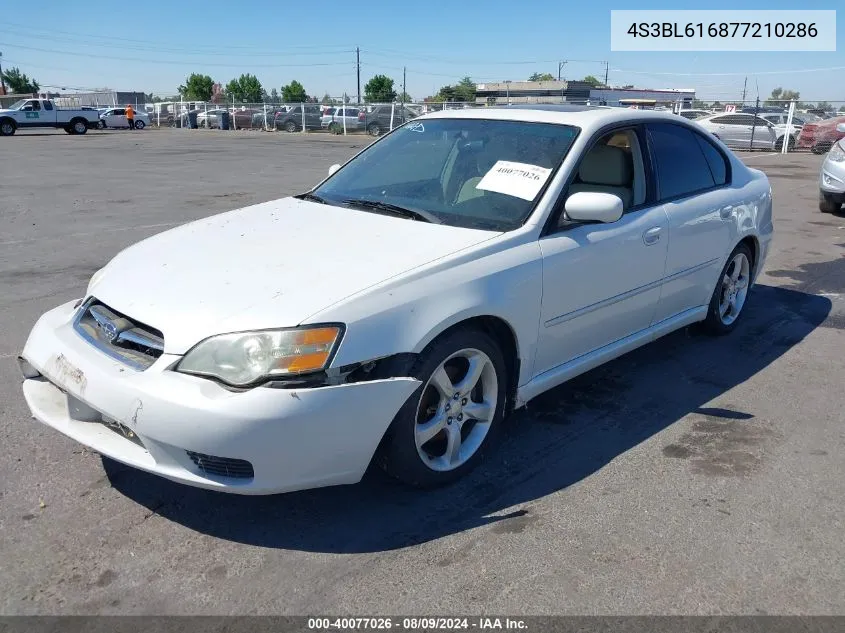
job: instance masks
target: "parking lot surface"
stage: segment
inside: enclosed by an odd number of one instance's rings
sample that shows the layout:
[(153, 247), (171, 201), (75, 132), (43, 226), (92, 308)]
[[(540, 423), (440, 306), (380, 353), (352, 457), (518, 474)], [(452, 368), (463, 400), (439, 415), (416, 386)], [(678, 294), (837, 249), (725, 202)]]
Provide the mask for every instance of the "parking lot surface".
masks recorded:
[(744, 160), (768, 173), (774, 189), (776, 236), (767, 267), (750, 297), (742, 323), (732, 335), (713, 339), (692, 328), (677, 332), (541, 396), (511, 418), (507, 435), (491, 458), (461, 483), (433, 492), (411, 491), (372, 473), (359, 485), (260, 498), (237, 497), (191, 489), (107, 461), (31, 418), (21, 395), (15, 358), (40, 313), (83, 294), (89, 276), (125, 246), (189, 220), (303, 191), (369, 141), (365, 138), (175, 130), (136, 132), (19, 134), (0, 143), (0, 516), (0, 613), (291, 614), (845, 614), (845, 477), (845, 390), (845, 216), (822, 215), (817, 209), (819, 156), (747, 154)]

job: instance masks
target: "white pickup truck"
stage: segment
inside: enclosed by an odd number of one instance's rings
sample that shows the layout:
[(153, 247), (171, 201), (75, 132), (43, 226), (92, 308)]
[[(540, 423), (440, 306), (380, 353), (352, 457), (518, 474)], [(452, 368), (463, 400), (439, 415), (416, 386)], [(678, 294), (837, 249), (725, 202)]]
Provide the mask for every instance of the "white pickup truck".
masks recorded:
[(51, 100), (30, 98), (21, 100), (13, 104), (8, 109), (0, 109), (0, 136), (12, 136), (18, 128), (24, 129), (28, 128), (49, 127), (64, 129), (68, 134), (83, 134), (91, 127), (96, 127), (99, 122), (99, 112), (95, 109), (74, 109), (57, 107)]

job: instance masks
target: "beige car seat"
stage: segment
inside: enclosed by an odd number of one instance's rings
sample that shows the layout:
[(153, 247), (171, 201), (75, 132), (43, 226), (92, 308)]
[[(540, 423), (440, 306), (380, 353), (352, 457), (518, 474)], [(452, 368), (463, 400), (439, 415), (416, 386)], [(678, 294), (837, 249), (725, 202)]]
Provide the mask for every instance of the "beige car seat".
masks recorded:
[(614, 194), (622, 199), (624, 208), (631, 208), (633, 197), (633, 168), (630, 155), (624, 150), (614, 146), (602, 145), (597, 145), (590, 150), (583, 160), (579, 169), (577, 180), (569, 188), (569, 195), (578, 192), (597, 192)]

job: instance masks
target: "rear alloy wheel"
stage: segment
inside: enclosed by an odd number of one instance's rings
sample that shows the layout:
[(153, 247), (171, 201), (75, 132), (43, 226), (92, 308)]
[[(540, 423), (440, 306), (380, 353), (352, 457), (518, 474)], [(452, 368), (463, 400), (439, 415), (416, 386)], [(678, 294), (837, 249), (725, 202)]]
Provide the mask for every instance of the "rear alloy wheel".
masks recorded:
[(380, 460), (387, 473), (412, 486), (428, 488), (444, 484), (459, 478), (476, 466), (501, 429), (507, 395), (507, 373), (504, 359), (495, 341), (482, 331), (462, 328), (428, 345), (412, 368), (411, 374), (423, 383), (397, 413), (380, 450)]
[(86, 121), (82, 119), (76, 119), (71, 122), (71, 128), (73, 133), (76, 134), (81, 135), (86, 133), (88, 129), (88, 125)]
[(288, 132), (291, 133), (298, 132), (298, 127), (297, 125), (294, 121), (290, 120), (285, 123), (284, 129)]
[(729, 257), (713, 293), (704, 325), (713, 334), (725, 334), (733, 330), (743, 310), (751, 284), (753, 272), (753, 256), (749, 248), (744, 244), (739, 244)]
[(821, 192), (819, 200), (819, 208), (822, 213), (838, 213), (842, 205), (831, 196)]
[(381, 132), (381, 128), (378, 123), (374, 123), (367, 127), (367, 132), (372, 136), (376, 137), (380, 136)]
[(145, 128), (145, 124), (143, 120), (139, 120), (135, 121), (135, 129), (137, 130), (141, 130)]

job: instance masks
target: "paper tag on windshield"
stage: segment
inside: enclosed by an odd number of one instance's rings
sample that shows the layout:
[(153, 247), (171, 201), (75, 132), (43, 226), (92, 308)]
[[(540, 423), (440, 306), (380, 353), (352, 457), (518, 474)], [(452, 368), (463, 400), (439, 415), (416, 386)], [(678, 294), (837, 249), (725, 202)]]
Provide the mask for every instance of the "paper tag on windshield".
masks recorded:
[(476, 186), (477, 189), (492, 191), (524, 199), (530, 201), (534, 199), (552, 172), (552, 169), (529, 164), (507, 161), (497, 161), (495, 165), (488, 171)]

